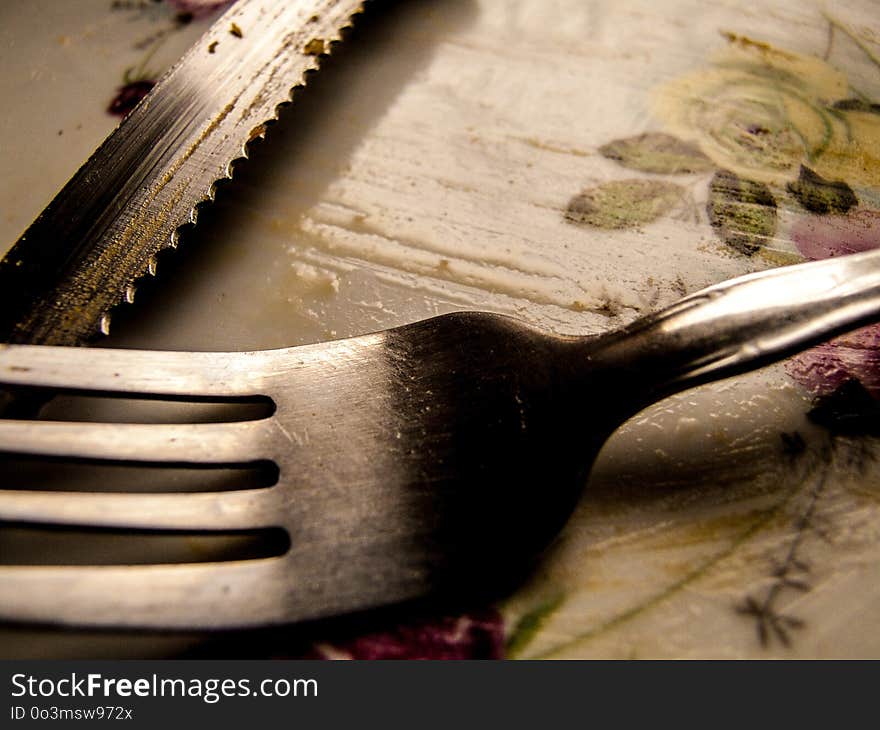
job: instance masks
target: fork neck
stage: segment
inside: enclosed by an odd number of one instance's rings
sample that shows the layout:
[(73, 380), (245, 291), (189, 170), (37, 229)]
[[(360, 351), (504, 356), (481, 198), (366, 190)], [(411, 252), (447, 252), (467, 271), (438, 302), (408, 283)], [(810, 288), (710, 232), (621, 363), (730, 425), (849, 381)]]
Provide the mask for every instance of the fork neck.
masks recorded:
[(584, 357), (607, 378), (621, 392), (627, 392), (633, 411), (681, 390), (757, 368), (779, 360), (846, 331), (880, 320), (880, 250), (866, 253), (775, 269), (734, 279), (696, 293), (659, 312), (643, 318), (620, 330), (594, 339), (576, 339), (572, 344), (582, 368)]

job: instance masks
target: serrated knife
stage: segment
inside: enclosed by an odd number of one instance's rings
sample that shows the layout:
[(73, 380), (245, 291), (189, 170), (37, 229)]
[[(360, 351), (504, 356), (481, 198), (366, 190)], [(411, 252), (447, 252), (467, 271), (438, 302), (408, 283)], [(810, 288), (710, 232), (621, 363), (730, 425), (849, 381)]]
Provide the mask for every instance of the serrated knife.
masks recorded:
[(296, 87), (302, 85), (363, 9), (364, 0), (238, 0), (158, 83), (92, 155), (0, 261), (0, 342), (78, 346), (109, 330), (111, 312), (120, 302), (133, 300), (137, 281), (154, 269), (158, 252), (177, 245), (180, 227), (195, 222), (199, 206), (212, 199), (217, 181), (231, 177), (234, 161), (247, 156), (247, 143), (262, 135)]

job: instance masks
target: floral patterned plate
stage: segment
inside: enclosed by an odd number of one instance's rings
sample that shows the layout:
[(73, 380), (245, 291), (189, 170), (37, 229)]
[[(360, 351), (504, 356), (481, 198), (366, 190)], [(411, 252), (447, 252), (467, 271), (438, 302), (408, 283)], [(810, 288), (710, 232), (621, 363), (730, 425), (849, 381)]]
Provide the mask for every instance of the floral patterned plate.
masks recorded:
[[(554, 332), (589, 333), (616, 327), (706, 285), (748, 271), (878, 247), (880, 240), (880, 30), (869, 0), (824, 5), (818, 2), (633, 2), (613, 4), (575, 0), (421, 0), (388, 4), (372, 14), (283, 117), (173, 259), (161, 262), (158, 286), (145, 285), (137, 305), (119, 314), (109, 345), (198, 349), (238, 349), (290, 345), (366, 332), (454, 309), (475, 308), (510, 313)], [(254, 632), (230, 637), (119, 635), (4, 628), (0, 635), (3, 656), (214, 656), (610, 658), (876, 657), (880, 652), (880, 477), (874, 456), (880, 434), (878, 329), (868, 327), (779, 365), (670, 398), (633, 418), (606, 444), (572, 521), (526, 584), (496, 604), (453, 615), (388, 615), (354, 626)], [(0, 239), (10, 245), (99, 141), (226, 4), (204, 0), (30, 0), (0, 6), (1, 89), (6, 103), (0, 126)], [(46, 537), (0, 535), (6, 555), (33, 557)], [(200, 537), (181, 539), (177, 559), (195, 559), (211, 547)], [(115, 557), (137, 559), (140, 543)]]

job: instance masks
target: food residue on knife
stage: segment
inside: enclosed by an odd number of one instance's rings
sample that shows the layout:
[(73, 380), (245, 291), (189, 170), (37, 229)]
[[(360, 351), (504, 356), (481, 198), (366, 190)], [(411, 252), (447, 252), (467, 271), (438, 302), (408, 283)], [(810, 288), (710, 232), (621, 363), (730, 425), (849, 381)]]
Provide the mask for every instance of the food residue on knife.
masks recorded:
[(323, 54), (325, 51), (325, 43), (323, 39), (317, 38), (311, 40), (303, 47), (303, 54), (317, 56)]

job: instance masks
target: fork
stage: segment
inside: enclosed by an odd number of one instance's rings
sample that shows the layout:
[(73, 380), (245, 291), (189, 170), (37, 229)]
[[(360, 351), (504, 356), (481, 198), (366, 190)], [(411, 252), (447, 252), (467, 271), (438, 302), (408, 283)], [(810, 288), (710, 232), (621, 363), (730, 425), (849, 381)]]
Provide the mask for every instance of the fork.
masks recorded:
[(83, 423), (0, 419), (0, 452), (65, 459), (219, 467), (274, 462), (279, 477), (273, 486), (221, 492), (144, 494), (0, 490), (0, 521), (159, 531), (232, 531), (279, 527), (289, 534), (290, 548), (280, 556), (210, 563), (95, 566), (0, 566), (0, 620), (76, 626), (215, 629), (288, 623), (351, 613), (426, 597), (489, 595), (525, 575), (560, 530), (573, 509), (600, 447), (618, 426), (641, 409), (670, 394), (767, 364), (835, 335), (880, 318), (880, 250), (748, 275), (707, 288), (615, 332), (590, 337), (552, 336), (501, 315), (463, 311), (352, 339), (274, 350), (235, 353), (163, 352), (14, 345), (0, 346), (0, 381), (8, 386), (180, 400), (234, 400), (268, 396), (276, 408), (270, 416), (248, 421), (197, 424)]

